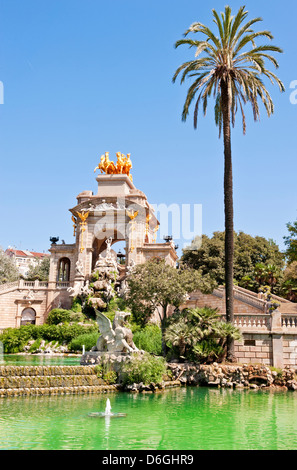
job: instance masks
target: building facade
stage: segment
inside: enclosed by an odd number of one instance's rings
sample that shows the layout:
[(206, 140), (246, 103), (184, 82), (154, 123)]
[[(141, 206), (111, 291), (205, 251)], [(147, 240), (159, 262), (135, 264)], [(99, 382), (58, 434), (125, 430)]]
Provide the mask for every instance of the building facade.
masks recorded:
[(10, 247), (8, 247), (5, 254), (11, 258), (15, 264), (19, 272), (22, 276), (26, 276), (31, 266), (35, 267), (46, 257), (51, 256), (47, 253), (42, 253), (26, 250), (21, 250)]

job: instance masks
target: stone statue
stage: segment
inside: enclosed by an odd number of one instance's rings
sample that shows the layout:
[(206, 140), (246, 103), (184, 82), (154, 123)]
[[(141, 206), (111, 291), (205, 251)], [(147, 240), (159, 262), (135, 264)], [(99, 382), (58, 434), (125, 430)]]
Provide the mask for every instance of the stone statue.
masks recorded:
[(84, 275), (83, 270), (83, 264), (81, 260), (77, 260), (76, 265), (76, 275), (84, 276), (82, 275)]
[(105, 242), (107, 246), (106, 253), (106, 258), (109, 259), (111, 258), (111, 249), (112, 237), (109, 237)]
[(126, 317), (130, 315), (130, 313), (121, 311), (116, 312), (113, 324), (111, 322), (102, 312), (95, 310), (96, 314), (96, 318), (99, 328), (101, 335), (98, 340), (95, 349), (100, 352), (125, 353), (131, 353), (139, 350), (138, 349), (133, 342), (133, 335), (130, 329), (125, 326), (125, 321)]

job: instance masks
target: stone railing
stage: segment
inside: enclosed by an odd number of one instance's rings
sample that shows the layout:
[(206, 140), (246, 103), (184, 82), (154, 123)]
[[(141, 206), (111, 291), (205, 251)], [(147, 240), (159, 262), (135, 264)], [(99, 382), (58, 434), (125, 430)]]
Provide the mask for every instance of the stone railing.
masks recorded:
[(234, 325), (238, 328), (243, 331), (267, 331), (271, 329), (271, 315), (265, 314), (242, 314), (236, 315), (235, 313), (234, 318)]
[(268, 332), (276, 329), (283, 330), (283, 333), (288, 333), (289, 330), (296, 335), (297, 331), (297, 314), (282, 314), (277, 310), (271, 314), (234, 314), (234, 325), (238, 328), (243, 332)]
[[(267, 304), (266, 300), (258, 297), (256, 293), (253, 293), (253, 292), (238, 286), (233, 286), (234, 298), (238, 300), (240, 300), (252, 306), (265, 313), (266, 313), (267, 308)], [(224, 287), (220, 286), (214, 290), (212, 294), (216, 296), (221, 298), (225, 295), (225, 291)]]
[(245, 290), (234, 287), (234, 298), (242, 301), (250, 305), (255, 307), (260, 310), (264, 312), (266, 312), (266, 307), (267, 303), (266, 300), (261, 299), (256, 297), (256, 295), (254, 295)]
[(30, 281), (22, 279), (21, 279), (18, 284), (18, 288), (21, 289), (35, 289), (33, 290), (40, 289), (44, 289), (48, 287), (48, 282), (36, 280), (34, 281)]
[(0, 285), (0, 293), (1, 293), (8, 290), (13, 289), (17, 287), (18, 287), (19, 283), (19, 281), (13, 281), (15, 282), (11, 282), (5, 283)]
[[(0, 294), (1, 294), (10, 290), (21, 289), (43, 290), (49, 288), (49, 282), (45, 281), (38, 281), (40, 280), (30, 281), (22, 279), (18, 281), (7, 283), (0, 285)], [(60, 282), (54, 282), (51, 288), (66, 289), (70, 286), (70, 282), (62, 281), (58, 281)]]
[(56, 282), (56, 288), (63, 289), (67, 289), (70, 285), (70, 283), (65, 281), (58, 281), (60, 282)]
[(297, 328), (297, 315), (289, 314), (282, 314), (281, 319), (281, 325), (283, 329), (288, 330), (296, 330), (294, 331), (296, 334)]

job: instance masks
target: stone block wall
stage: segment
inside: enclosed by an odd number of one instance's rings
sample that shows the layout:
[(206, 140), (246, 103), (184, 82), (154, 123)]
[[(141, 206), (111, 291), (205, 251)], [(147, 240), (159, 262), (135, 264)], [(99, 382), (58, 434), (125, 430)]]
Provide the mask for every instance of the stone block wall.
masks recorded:
[(292, 334), (293, 335), (284, 335), (283, 342), (283, 352), (284, 364), (287, 366), (296, 366), (297, 364), (297, 336)]
[(270, 335), (264, 334), (244, 334), (244, 338), (242, 342), (235, 341), (235, 354), (239, 363), (261, 363), (269, 366), (273, 364), (272, 341)]

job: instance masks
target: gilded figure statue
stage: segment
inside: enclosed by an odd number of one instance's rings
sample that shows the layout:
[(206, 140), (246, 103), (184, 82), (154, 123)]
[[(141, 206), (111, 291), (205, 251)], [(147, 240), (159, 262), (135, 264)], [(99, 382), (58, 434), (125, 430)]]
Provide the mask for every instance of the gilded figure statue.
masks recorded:
[(112, 161), (110, 161), (109, 156), (109, 152), (105, 152), (105, 154), (101, 156), (99, 165), (94, 169), (94, 173), (98, 168), (101, 173), (110, 174), (126, 174), (132, 182), (132, 176), (130, 172), (132, 167), (132, 163), (130, 158), (130, 154), (125, 155), (120, 152), (116, 152), (117, 160), (116, 164)]

